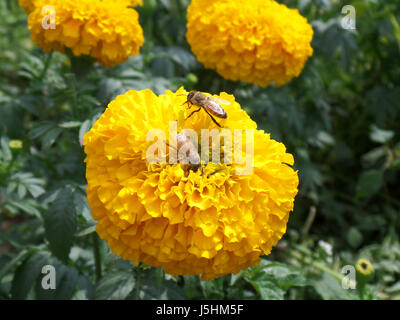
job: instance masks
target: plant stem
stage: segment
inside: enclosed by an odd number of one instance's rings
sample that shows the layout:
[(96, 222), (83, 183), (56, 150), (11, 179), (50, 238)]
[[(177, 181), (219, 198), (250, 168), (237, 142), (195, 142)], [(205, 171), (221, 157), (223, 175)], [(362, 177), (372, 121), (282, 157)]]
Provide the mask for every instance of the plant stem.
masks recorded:
[(139, 300), (139, 291), (140, 287), (141, 273), (141, 262), (139, 262), (135, 269), (136, 271), (136, 282), (135, 287), (136, 285), (135, 292), (135, 299), (138, 300)]
[(46, 74), (51, 62), (53, 54), (53, 51), (51, 51), (47, 56), (45, 62), (44, 68), (40, 75), (40, 79), (43, 79)]
[(289, 255), (309, 265), (310, 265), (319, 270), (328, 273), (339, 280), (340, 281), (343, 279), (342, 275), (329, 268), (322, 264), (318, 262), (312, 261), (310, 258), (302, 256), (301, 254), (294, 251), (288, 251)]
[(315, 219), (316, 213), (316, 208), (315, 206), (311, 206), (308, 217), (302, 230), (301, 237), (302, 235), (302, 240), (304, 240), (308, 234), (309, 231)]
[(102, 276), (101, 263), (101, 258), (100, 254), (98, 237), (96, 233), (92, 233), (93, 245), (93, 251), (95, 262), (96, 280), (96, 282), (100, 280)]

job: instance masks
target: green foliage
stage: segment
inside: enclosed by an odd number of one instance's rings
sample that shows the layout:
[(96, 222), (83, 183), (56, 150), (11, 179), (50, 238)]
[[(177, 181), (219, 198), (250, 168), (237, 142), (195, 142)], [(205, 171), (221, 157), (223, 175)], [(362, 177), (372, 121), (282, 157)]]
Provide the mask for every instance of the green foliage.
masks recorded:
[[(314, 28), (313, 54), (299, 77), (284, 87), (263, 89), (249, 84), (224, 80), (213, 71), (204, 69), (197, 61), (185, 40), (186, 0), (144, 1), (146, 5), (138, 9), (146, 40), (140, 55), (117, 67), (102, 69), (90, 60), (56, 52), (47, 55), (31, 42), (24, 12), (14, 1), (0, 3), (0, 299), (400, 299), (400, 293), (400, 187), (400, 66), (398, 62), (400, 47), (400, 3), (396, 0), (380, 1), (360, 0), (347, 2), (356, 7), (357, 29), (353, 31), (340, 28), (341, 6), (339, 1), (285, 0), (289, 7), (298, 8)], [(158, 94), (181, 87), (215, 93), (223, 91), (233, 94), (259, 126), (275, 139), (283, 142), (294, 156), (300, 179), (300, 188), (286, 234), (268, 258), (255, 267), (211, 281), (202, 281), (196, 276), (169, 276), (159, 269), (124, 261), (110, 252), (106, 244), (97, 238), (85, 191), (86, 184), (82, 138), (116, 95), (132, 90), (149, 88)], [(374, 278), (362, 288), (346, 290), (342, 287), (342, 268), (346, 265), (354, 265), (359, 258), (369, 259), (375, 270)], [(47, 264), (53, 265), (57, 273), (56, 290), (44, 290), (40, 284), (43, 278), (42, 267)], [(10, 148), (10, 140), (20, 140), (23, 148)]]

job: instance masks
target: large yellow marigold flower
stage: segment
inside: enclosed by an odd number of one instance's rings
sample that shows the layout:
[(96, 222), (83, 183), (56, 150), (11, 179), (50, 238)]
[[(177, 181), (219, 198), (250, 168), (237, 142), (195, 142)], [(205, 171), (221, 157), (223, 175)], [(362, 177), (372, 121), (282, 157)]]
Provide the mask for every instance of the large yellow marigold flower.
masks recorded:
[[(150, 129), (160, 129), (168, 135), (169, 121), (177, 121), (178, 130), (191, 128), (201, 135), (201, 129), (212, 128), (220, 130), (203, 110), (184, 120), (194, 108), (188, 109), (182, 106), (186, 99), (187, 92), (181, 88), (175, 93), (169, 91), (157, 97), (151, 90), (130, 91), (111, 102), (105, 112), (84, 137), (86, 160), (87, 195), (94, 219), (98, 221), (97, 232), (101, 238), (107, 242), (113, 252), (125, 259), (163, 268), (167, 273), (175, 275), (193, 275), (202, 274), (202, 280), (210, 280), (228, 273), (234, 273), (259, 263), (261, 255), (268, 254), (285, 232), (289, 214), (293, 207), (298, 185), (298, 174), (290, 167), (294, 161), (292, 155), (287, 153), (284, 145), (270, 138), (270, 135), (256, 129), (256, 125), (230, 94), (221, 93), (220, 98), (230, 101), (230, 105), (223, 105), (229, 118), (217, 120), (229, 131), (236, 129), (254, 129), (254, 167), (252, 173), (239, 176), (235, 170), (239, 165), (234, 158), (232, 164), (214, 163), (203, 164), (201, 169), (195, 171), (182, 164), (151, 164), (146, 161), (146, 152), (153, 141), (147, 141), (147, 134)], [(243, 143), (247, 143), (247, 134), (242, 134)]]
[[(91, 55), (107, 67), (124, 62), (131, 56), (137, 55), (144, 41), (143, 32), (138, 20), (138, 14), (134, 9), (126, 7), (127, 1), (95, 0), (40, 0), (35, 3), (35, 9), (29, 14), (28, 25), (31, 32), (32, 39), (47, 52), (53, 50), (64, 52), (65, 48), (70, 48), (75, 56), (86, 55)], [(56, 29), (43, 28), (43, 20), (50, 12), (43, 13), (42, 6), (50, 6), (54, 7)]]
[(187, 13), (188, 22), (186, 38), (198, 60), (207, 68), (214, 69), (224, 78), (236, 81), (241, 80), (264, 87), (273, 82), (278, 86), (283, 85), (299, 75), (303, 68), (306, 61), (312, 54), (313, 50), (310, 44), (313, 36), (313, 30), (305, 18), (300, 15), (297, 9), (289, 9), (285, 5), (269, 0), (244, 0), (240, 1), (220, 0), (211, 1), (205, 0), (192, 0)]

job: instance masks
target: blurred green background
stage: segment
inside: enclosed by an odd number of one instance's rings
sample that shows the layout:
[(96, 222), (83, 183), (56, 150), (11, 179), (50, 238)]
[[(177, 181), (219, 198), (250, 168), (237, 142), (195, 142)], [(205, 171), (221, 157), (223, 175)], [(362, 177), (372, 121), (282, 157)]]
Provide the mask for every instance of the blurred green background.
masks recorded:
[[(106, 69), (60, 53), (46, 54), (31, 42), (25, 14), (14, 0), (0, 1), (0, 299), (390, 299), (400, 299), (400, 170), (400, 2), (396, 0), (379, 1), (375, 0), (341, 1), (317, 0), (279, 1), (292, 8), (298, 8), (314, 27), (313, 54), (300, 77), (283, 87), (263, 89), (249, 84), (224, 80), (216, 72), (204, 69), (192, 54), (185, 38), (187, 0), (144, 0), (145, 6), (138, 8), (146, 42), (140, 54), (122, 65)], [(285, 236), (259, 266), (209, 282), (200, 282), (196, 276), (173, 277), (146, 265), (136, 266), (115, 256), (97, 236), (86, 200), (84, 156), (81, 139), (115, 96), (128, 90), (149, 88), (158, 94), (181, 87), (214, 93), (224, 91), (233, 94), (257, 124), (275, 139), (284, 143), (295, 158), (295, 168), (299, 170), (300, 186)], [(345, 290), (342, 286), (342, 267), (356, 263), (361, 257), (370, 261), (375, 271), (367, 283), (359, 282), (356, 289)], [(57, 290), (42, 290), (42, 264), (54, 264), (57, 271)], [(342, 6), (350, 4), (356, 8), (356, 31), (341, 29)], [(22, 148), (10, 145), (10, 140), (22, 140)]]

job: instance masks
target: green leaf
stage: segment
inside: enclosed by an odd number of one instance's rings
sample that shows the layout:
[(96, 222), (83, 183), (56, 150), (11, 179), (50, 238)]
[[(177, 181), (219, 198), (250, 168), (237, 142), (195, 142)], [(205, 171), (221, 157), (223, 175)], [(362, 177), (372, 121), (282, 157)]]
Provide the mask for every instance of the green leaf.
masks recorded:
[(368, 167), (372, 167), (378, 164), (378, 162), (383, 162), (385, 158), (386, 155), (387, 157), (387, 152), (384, 146), (379, 146), (381, 147), (375, 148), (373, 149), (363, 155), (361, 159), (362, 161), (363, 166)]
[(45, 233), (50, 245), (50, 248), (54, 255), (63, 261), (67, 261), (69, 252), (74, 240), (74, 235), (76, 231), (77, 225), (76, 211), (75, 210), (73, 194), (72, 190), (68, 187), (64, 187), (57, 195), (56, 199), (50, 207), (44, 218), (45, 224)]
[(0, 280), (6, 275), (8, 271), (12, 268), (18, 263), (20, 262), (20, 260), (25, 258), (27, 254), (31, 254), (33, 252), (25, 249), (20, 252), (12, 259), (2, 266), (0, 270)]
[(34, 200), (30, 199), (26, 199), (17, 201), (12, 200), (8, 200), (5, 205), (6, 208), (11, 211), (16, 213), (22, 211), (30, 215), (40, 218), (40, 211), (34, 206), (36, 205), (37, 207), (37, 203)]
[(75, 234), (76, 237), (82, 237), (95, 232), (96, 230), (96, 225), (92, 225)]
[(80, 127), (82, 123), (83, 122), (77, 121), (67, 121), (69, 122), (64, 122), (59, 124), (59, 127), (64, 128), (71, 128)]
[(355, 249), (361, 245), (363, 241), (363, 236), (360, 231), (356, 228), (355, 227), (351, 227), (348, 232), (347, 235), (347, 240), (351, 247)]
[(11, 151), (9, 147), (9, 140), (4, 137), (1, 137), (0, 144), (1, 142), (1, 146), (2, 156), (6, 162), (7, 162), (11, 161), (12, 157), (12, 155)]
[(44, 188), (42, 187), (45, 183), (44, 179), (36, 178), (31, 172), (23, 173), (19, 172), (14, 174), (10, 178), (10, 182), (7, 188), (7, 192), (13, 192), (17, 188), (19, 198), (21, 199), (25, 197), (27, 191), (35, 198), (36, 198), (45, 192)]
[(132, 272), (124, 272), (120, 272), (110, 273), (105, 275), (96, 286), (94, 294), (94, 299), (99, 300), (118, 300), (125, 299), (133, 289), (135, 285), (135, 280), (133, 276)]
[(378, 192), (381, 188), (383, 184), (383, 173), (385, 173), (381, 170), (367, 170), (369, 171), (364, 171), (359, 178), (356, 188), (356, 191), (357, 197), (363, 198), (367, 198), (372, 196)]
[(62, 129), (57, 127), (50, 129), (43, 137), (42, 143), (44, 148), (48, 148), (52, 146), (56, 141), (58, 137), (62, 132)]
[(28, 257), (24, 262), (17, 270), (15, 274), (12, 282), (11, 293), (13, 299), (25, 299), (27, 296), (33, 285), (38, 279), (41, 273), (43, 266), (47, 264), (48, 257), (42, 253), (38, 252)]
[(187, 50), (181, 47), (175, 46), (171, 46), (167, 47), (167, 52), (170, 56), (172, 60), (187, 71), (188, 71), (196, 65), (196, 58)]
[(284, 296), (284, 292), (276, 283), (273, 279), (273, 278), (267, 275), (266, 275), (259, 277), (256, 281), (252, 280), (248, 282), (253, 286), (253, 287), (260, 295), (261, 299), (266, 300), (283, 300)]
[(42, 136), (52, 128), (54, 128), (54, 124), (53, 123), (45, 122), (41, 122), (41, 123), (32, 129), (29, 133), (30, 138), (34, 140)]
[(193, 299), (198, 290), (196, 289), (199, 287), (200, 283), (199, 278), (194, 276), (183, 276), (184, 280), (184, 288), (185, 294), (188, 299)]
[(74, 201), (76, 212), (79, 215), (85, 218), (86, 221), (92, 222), (94, 221), (91, 215), (91, 211), (87, 201), (87, 197), (85, 192), (82, 189), (78, 188), (74, 193)]
[(309, 285), (307, 280), (299, 271), (292, 267), (282, 264), (273, 263), (273, 264), (268, 265), (264, 268), (264, 272), (272, 276), (278, 283), (279, 287), (283, 288), (287, 288), (293, 286), (305, 286)]
[(279, 286), (276, 278), (275, 280), (274, 275), (264, 272), (264, 265), (259, 265), (258, 267), (252, 268), (245, 273), (244, 277), (247, 282), (251, 284), (263, 300), (282, 300), (284, 297), (284, 292)]
[(79, 141), (81, 146), (83, 146), (83, 137), (85, 134), (85, 133), (89, 131), (92, 125), (92, 121), (88, 120), (85, 120), (82, 124), (79, 131)]
[(314, 287), (318, 294), (325, 300), (349, 300), (356, 299), (358, 298), (347, 290), (342, 288), (338, 280), (332, 276), (326, 273), (323, 273), (322, 277), (314, 282)]
[(165, 300), (182, 300), (186, 298), (184, 290), (173, 281), (171, 280), (165, 280), (159, 285), (155, 284), (154, 276), (149, 276), (147, 275), (140, 279), (140, 285), (138, 294), (138, 298), (146, 300), (148, 299)]
[(370, 139), (375, 142), (379, 143), (384, 144), (391, 140), (394, 136), (394, 131), (392, 131), (380, 129), (377, 126), (373, 125), (371, 127), (370, 135)]

